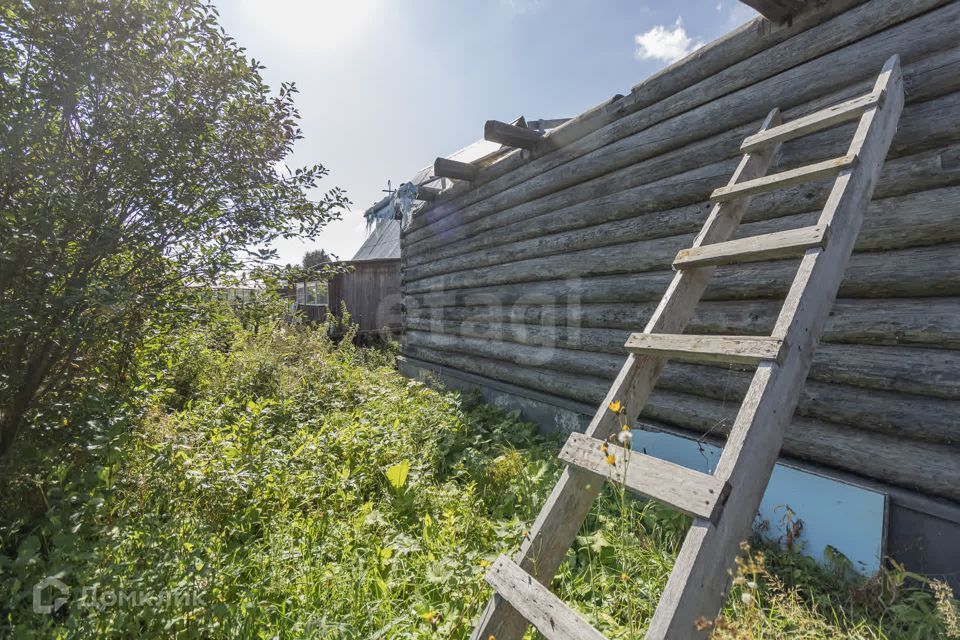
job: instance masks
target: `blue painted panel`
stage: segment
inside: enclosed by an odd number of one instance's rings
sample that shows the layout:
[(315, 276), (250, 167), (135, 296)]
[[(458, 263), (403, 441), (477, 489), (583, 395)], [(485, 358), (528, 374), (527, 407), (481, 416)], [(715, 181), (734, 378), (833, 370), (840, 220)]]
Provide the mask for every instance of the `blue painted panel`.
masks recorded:
[[(777, 462), (760, 507), (757, 524), (764, 535), (773, 540), (785, 540), (788, 507), (803, 524), (798, 540), (800, 549), (805, 554), (823, 563), (827, 546), (832, 547), (848, 558), (860, 573), (871, 574), (879, 570), (882, 554), (886, 498), (882, 493)], [(633, 449), (703, 472), (713, 473), (722, 451), (718, 447), (672, 434), (636, 429), (633, 433)]]

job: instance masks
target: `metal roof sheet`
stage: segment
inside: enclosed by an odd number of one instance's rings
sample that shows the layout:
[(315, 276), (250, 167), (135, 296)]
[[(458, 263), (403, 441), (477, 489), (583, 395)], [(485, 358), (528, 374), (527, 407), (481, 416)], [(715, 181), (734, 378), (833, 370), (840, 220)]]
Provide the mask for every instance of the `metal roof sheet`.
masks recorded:
[(375, 225), (372, 232), (350, 261), (359, 261), (388, 259), (401, 259), (400, 240), (401, 222), (397, 220), (380, 220)]

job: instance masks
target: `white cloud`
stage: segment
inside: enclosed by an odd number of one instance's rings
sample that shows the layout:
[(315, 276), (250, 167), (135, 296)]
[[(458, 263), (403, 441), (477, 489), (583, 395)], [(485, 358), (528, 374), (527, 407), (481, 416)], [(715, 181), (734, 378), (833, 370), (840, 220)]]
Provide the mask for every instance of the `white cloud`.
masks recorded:
[(679, 17), (672, 28), (662, 25), (658, 25), (643, 33), (635, 36), (635, 41), (637, 45), (637, 56), (642, 59), (655, 59), (670, 63), (677, 61), (704, 45), (701, 41), (690, 38), (682, 25), (682, 21)]

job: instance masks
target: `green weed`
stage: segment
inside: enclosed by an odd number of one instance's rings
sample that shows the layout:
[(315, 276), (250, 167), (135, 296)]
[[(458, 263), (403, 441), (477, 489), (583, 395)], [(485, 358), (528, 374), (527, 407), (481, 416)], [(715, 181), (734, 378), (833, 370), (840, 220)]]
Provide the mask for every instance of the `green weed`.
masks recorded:
[[(322, 331), (297, 326), (251, 334), (237, 327), (205, 326), (143, 351), (141, 366), (153, 373), (120, 417), (91, 426), (86, 448), (62, 459), (50, 456), (2, 479), (6, 496), (29, 487), (35, 508), (11, 499), (0, 523), (0, 638), (465, 638), (490, 594), (482, 577), (498, 554), (514, 552), (559, 474), (558, 440), (537, 435), (531, 424), (465, 396), (432, 390), (395, 372), (391, 350), (357, 349), (348, 339), (335, 346)], [(837, 576), (804, 559), (754, 544), (721, 619), (709, 621), (720, 638), (946, 638), (955, 604), (950, 594), (925, 587), (903, 571), (869, 583)], [(607, 487), (562, 565), (553, 589), (612, 638), (641, 638), (689, 523), (686, 518)], [(71, 587), (66, 605), (52, 615), (33, 612), (32, 585), (52, 575)]]

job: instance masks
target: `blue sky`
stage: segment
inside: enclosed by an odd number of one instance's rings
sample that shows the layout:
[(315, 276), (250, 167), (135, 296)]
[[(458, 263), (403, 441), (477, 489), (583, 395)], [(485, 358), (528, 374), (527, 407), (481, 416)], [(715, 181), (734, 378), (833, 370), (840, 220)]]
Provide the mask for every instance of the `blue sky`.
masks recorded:
[(264, 76), (273, 88), (283, 81), (296, 82), (304, 135), (287, 164), (294, 166), (321, 162), (331, 173), (322, 186), (342, 186), (354, 204), (351, 211), (312, 240), (278, 243), (282, 262), (298, 262), (307, 249), (321, 247), (345, 259), (350, 258), (366, 237), (362, 211), (381, 198), (389, 178), (395, 186), (440, 155), (446, 155), (482, 137), (483, 124), (487, 119), (511, 120), (522, 114), (529, 119), (571, 117), (631, 87), (667, 64), (752, 18), (754, 11), (734, 0), (318, 0), (217, 0), (223, 26), (265, 67)]

